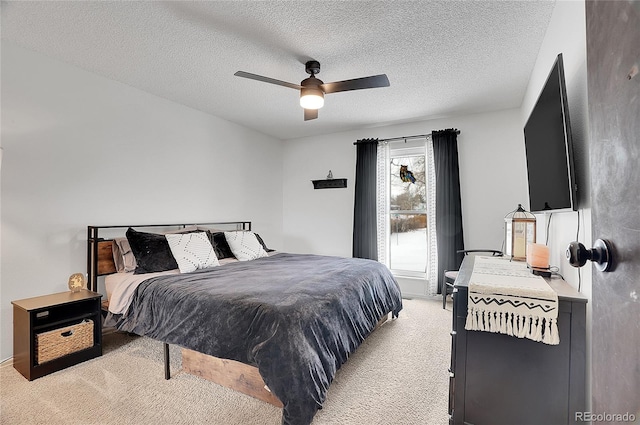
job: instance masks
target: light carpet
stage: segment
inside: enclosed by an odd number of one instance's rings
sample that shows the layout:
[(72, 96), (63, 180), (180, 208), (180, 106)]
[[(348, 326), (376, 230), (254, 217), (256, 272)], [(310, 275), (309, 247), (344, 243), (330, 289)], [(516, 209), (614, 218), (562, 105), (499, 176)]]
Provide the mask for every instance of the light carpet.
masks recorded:
[[(171, 346), (171, 380), (164, 380), (162, 343), (151, 339), (113, 332), (103, 336), (103, 356), (29, 382), (8, 363), (0, 367), (0, 424), (13, 424), (150, 424), (277, 425), (281, 423), (281, 409), (181, 371), (180, 348)], [(398, 319), (388, 321), (368, 338), (339, 370), (331, 386), (323, 409), (316, 414), (312, 425), (351, 424), (444, 425), (448, 423), (448, 373), (451, 339), (451, 311), (442, 309), (438, 300), (404, 300), (404, 307)]]

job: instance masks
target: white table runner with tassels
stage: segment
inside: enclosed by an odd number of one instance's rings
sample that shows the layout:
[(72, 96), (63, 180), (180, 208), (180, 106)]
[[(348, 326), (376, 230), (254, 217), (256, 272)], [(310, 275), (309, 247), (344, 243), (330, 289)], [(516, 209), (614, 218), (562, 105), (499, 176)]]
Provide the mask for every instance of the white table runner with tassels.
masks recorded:
[(468, 287), (468, 310), (465, 329), (498, 333), (524, 338), (552, 345), (560, 344), (557, 325), (558, 309), (558, 296), (542, 277), (534, 275), (527, 269), (526, 263), (513, 261), (505, 258), (476, 256)]

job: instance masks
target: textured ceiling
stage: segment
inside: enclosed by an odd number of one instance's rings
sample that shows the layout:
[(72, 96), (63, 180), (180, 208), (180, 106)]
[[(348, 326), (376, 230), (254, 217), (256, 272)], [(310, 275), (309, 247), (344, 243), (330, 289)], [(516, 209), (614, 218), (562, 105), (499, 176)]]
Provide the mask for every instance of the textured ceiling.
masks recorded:
[[(281, 139), (289, 139), (379, 125), (504, 109), (520, 105), (555, 3), (532, 1), (312, 1), (254, 1), (176, 2), (88, 1), (2, 2), (1, 35), (2, 39), (167, 99), (223, 118)], [(329, 82), (387, 73), (391, 87), (329, 94), (317, 120), (304, 122), (296, 90), (237, 77), (233, 73), (241, 70), (297, 84), (306, 77), (303, 64), (310, 59), (320, 61), (322, 68), (318, 78)]]

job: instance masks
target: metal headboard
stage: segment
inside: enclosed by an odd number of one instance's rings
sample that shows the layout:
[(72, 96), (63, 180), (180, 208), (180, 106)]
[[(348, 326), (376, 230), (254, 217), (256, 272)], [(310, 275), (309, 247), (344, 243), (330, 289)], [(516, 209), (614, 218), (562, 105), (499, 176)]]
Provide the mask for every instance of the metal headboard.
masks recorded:
[(99, 235), (101, 230), (111, 229), (112, 230), (133, 228), (138, 229), (176, 229), (185, 228), (189, 226), (202, 226), (206, 227), (215, 226), (224, 227), (228, 230), (240, 230), (251, 231), (251, 221), (233, 221), (229, 222), (186, 223), (170, 224), (121, 225), (91, 226), (87, 226), (87, 263), (88, 285), (90, 290), (98, 292), (98, 277), (114, 273), (116, 272), (114, 265), (99, 264), (100, 252), (104, 255), (106, 251), (111, 252), (111, 242), (113, 238), (104, 238)]

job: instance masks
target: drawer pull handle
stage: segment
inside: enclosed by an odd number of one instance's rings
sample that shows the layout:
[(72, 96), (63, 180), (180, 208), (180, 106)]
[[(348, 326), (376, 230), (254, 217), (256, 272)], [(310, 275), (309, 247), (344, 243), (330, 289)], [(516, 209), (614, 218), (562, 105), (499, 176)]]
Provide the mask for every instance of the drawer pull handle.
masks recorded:
[(74, 334), (73, 330), (71, 330), (61, 333), (61, 336), (65, 337), (69, 337), (73, 335)]
[(457, 335), (457, 332), (456, 331), (452, 331), (451, 330), (450, 335), (453, 336)]

